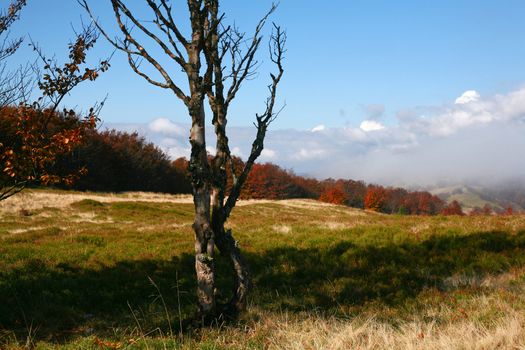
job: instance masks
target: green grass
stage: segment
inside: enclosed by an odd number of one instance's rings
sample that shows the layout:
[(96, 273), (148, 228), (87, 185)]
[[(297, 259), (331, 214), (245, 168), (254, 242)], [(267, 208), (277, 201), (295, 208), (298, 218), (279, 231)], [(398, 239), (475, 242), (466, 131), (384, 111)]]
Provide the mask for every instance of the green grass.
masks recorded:
[[(482, 295), (494, 295), (503, 300), (509, 300), (522, 311), (525, 257), (525, 218), (521, 216), (501, 217), (432, 217), (388, 216), (335, 206), (293, 206), (277, 203), (260, 203), (237, 207), (229, 223), (248, 260), (254, 277), (255, 289), (250, 298), (251, 308), (273, 313), (299, 315), (313, 312), (324, 317), (350, 318), (370, 315), (392, 324), (411, 319), (429, 308), (468, 302)], [(105, 348), (96, 344), (97, 339), (126, 343), (131, 338), (152, 331), (147, 342), (132, 346), (156, 348), (167, 345), (213, 349), (217, 348), (214, 336), (193, 335), (181, 343), (166, 336), (177, 329), (179, 309), (184, 319), (195, 310), (195, 291), (192, 224), (193, 208), (191, 204), (148, 202), (138, 201), (105, 203), (85, 198), (64, 208), (43, 208), (26, 214), (3, 212), (0, 226), (0, 348), (23, 346), (27, 339), (41, 348)], [(450, 282), (481, 280), (485, 277), (511, 274), (514, 278), (504, 287), (488, 289), (481, 284)], [(229, 286), (231, 274), (227, 262), (217, 256), (218, 286)], [(239, 329), (257, 320), (257, 312), (248, 312), (238, 325)], [(254, 348), (264, 347), (264, 337), (250, 340)], [(495, 314), (480, 313), (480, 318), (491, 319)], [(177, 303), (177, 286), (181, 303)]]

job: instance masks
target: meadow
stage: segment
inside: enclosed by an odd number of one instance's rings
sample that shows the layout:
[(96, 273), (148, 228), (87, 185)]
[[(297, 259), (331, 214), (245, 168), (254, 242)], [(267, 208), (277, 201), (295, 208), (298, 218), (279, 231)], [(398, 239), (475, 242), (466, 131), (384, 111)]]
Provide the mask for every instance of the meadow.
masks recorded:
[[(0, 203), (0, 349), (79, 349), (445, 349), (525, 349), (525, 215), (472, 217), (387, 215), (308, 200), (240, 201), (229, 223), (250, 265), (255, 284), (248, 311), (235, 323), (219, 323), (206, 329), (181, 332), (180, 320), (191, 315), (196, 308), (192, 228), (193, 208), (190, 197), (137, 193), (115, 195), (32, 189)], [(220, 284), (230, 284), (227, 262), (218, 255), (216, 261)]]

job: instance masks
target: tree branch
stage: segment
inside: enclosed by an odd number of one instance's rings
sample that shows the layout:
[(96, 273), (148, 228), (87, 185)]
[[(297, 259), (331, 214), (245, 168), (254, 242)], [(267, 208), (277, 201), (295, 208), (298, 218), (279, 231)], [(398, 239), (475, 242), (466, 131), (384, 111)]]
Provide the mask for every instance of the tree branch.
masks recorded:
[(277, 87), (280, 82), (284, 72), (282, 62), (284, 58), (286, 39), (286, 33), (282, 31), (280, 27), (274, 24), (275, 33), (272, 33), (271, 40), (269, 45), (271, 61), (278, 67), (278, 75), (270, 74), (272, 82), (269, 86), (269, 96), (266, 102), (266, 108), (263, 114), (256, 116), (256, 122), (257, 132), (256, 137), (253, 142), (251, 151), (247, 161), (239, 177), (232, 187), (224, 208), (226, 217), (228, 218), (235, 205), (244, 184), (254, 163), (261, 153), (264, 148), (264, 141), (268, 127), (275, 119), (282, 110), (282, 107), (279, 111), (274, 112), (275, 101), (277, 92)]
[[(144, 33), (158, 44), (169, 57), (180, 65), (182, 69), (186, 70), (186, 63), (183, 57), (176, 55), (168, 48), (166, 44), (162, 41), (152, 32), (145, 27), (136, 19), (125, 5), (121, 0), (112, 0), (113, 3), (118, 5), (121, 10), (133, 23), (137, 27)], [(148, 0), (148, 5), (149, 3), (151, 8), (151, 0)], [(154, 13), (158, 16), (158, 11)], [(154, 9), (156, 8), (152, 7)]]
[(235, 97), (245, 79), (252, 75), (257, 63), (254, 58), (262, 39), (261, 36), (261, 32), (265, 25), (267, 20), (277, 7), (277, 4), (272, 4), (272, 6), (265, 16), (261, 19), (256, 27), (252, 40), (245, 54), (238, 58), (236, 57), (240, 55), (240, 46), (246, 33), (241, 33), (235, 28), (232, 29), (232, 35), (236, 35), (236, 38), (232, 40), (232, 36), (228, 39), (231, 43), (230, 48), (232, 63), (231, 73), (232, 83), (228, 91), (225, 102), (227, 107)]
[[(174, 92), (176, 96), (180, 99), (187, 105), (190, 103), (190, 99), (174, 82), (171, 77), (161, 64), (151, 56), (147, 50), (132, 36), (130, 31), (122, 20), (121, 12), (135, 24), (140, 30), (158, 43), (165, 51), (169, 56), (168, 52), (171, 53), (171, 58), (184, 68), (186, 64), (182, 58), (172, 53), (162, 41), (145, 27), (140, 24), (123, 3), (121, 0), (111, 0), (112, 5), (116, 20), (120, 30), (124, 36), (124, 40), (116, 39), (112, 39), (98, 22), (95, 18), (86, 0), (77, 0), (82, 7), (86, 10), (93, 22), (97, 28), (111, 45), (117, 49), (124, 52), (128, 55), (128, 62), (133, 70), (137, 73), (138, 69), (135, 60), (129, 57), (132, 55), (141, 56), (157, 70), (165, 80), (166, 84), (157, 82), (152, 79), (146, 79), (146, 73), (138, 74), (149, 82), (155, 82), (154, 85), (165, 88), (165, 85)], [(130, 50), (129, 46), (130, 42), (134, 46), (135, 50)]]

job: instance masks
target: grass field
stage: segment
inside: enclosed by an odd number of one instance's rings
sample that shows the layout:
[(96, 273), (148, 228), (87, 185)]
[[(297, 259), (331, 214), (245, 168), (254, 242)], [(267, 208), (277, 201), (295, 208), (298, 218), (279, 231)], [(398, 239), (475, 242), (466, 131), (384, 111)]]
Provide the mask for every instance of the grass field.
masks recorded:
[[(525, 349), (525, 216), (487, 217), (439, 217), (391, 216), (304, 200), (246, 202), (236, 208), (229, 224), (247, 257), (254, 277), (255, 289), (250, 298), (250, 308), (236, 324), (218, 324), (212, 328), (179, 335), (178, 322), (195, 310), (193, 258), (192, 207), (190, 198), (147, 194), (101, 195), (54, 191), (34, 191), (0, 202), (0, 349), (34, 348), (41, 349), (180, 349), (352, 349)], [(228, 284), (230, 276), (227, 264), (218, 256), (219, 284)]]

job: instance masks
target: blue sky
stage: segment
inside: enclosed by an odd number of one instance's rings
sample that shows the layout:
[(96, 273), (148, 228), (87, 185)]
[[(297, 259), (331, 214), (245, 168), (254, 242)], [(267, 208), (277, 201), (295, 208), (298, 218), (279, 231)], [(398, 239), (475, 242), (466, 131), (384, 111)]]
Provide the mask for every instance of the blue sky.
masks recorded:
[[(287, 106), (275, 128), (309, 128), (322, 123), (333, 127), (350, 123), (358, 124), (366, 115), (366, 106), (372, 104), (384, 105), (387, 121), (399, 110), (417, 106), (438, 105), (451, 100), (466, 90), (474, 89), (483, 94), (509, 91), (521, 85), (525, 80), (525, 2), (517, 0), (466, 0), (456, 1), (443, 0), (413, 1), (345, 0), (341, 1), (283, 0), (273, 19), (287, 29), (289, 37), (285, 79), (280, 94)], [(133, 76), (122, 55), (116, 54), (112, 70), (97, 83), (84, 89), (69, 100), (73, 105), (85, 106), (107, 94), (109, 98), (103, 117), (108, 122), (140, 122), (163, 116), (182, 121), (184, 111), (176, 99)], [(71, 25), (78, 26), (81, 16), (85, 17), (75, 1), (48, 0), (44, 1), (31, 1), (22, 14), (22, 19), (14, 28), (14, 33), (27, 33), (49, 53), (63, 54), (66, 43), (72, 35)], [(235, 104), (231, 125), (250, 125), (253, 114), (264, 100), (264, 89), (267, 79), (264, 65), (259, 79), (249, 83)], [(223, 1), (223, 8), (228, 14), (228, 19), (250, 32), (258, 16), (268, 8), (270, 1), (237, 1)], [(98, 0), (93, 2), (95, 11), (110, 29), (115, 26), (105, 6)], [(102, 57), (112, 50), (101, 40), (91, 57)], [(15, 59), (22, 61), (31, 59), (31, 52), (26, 51)], [(261, 61), (266, 59), (266, 50), (261, 50)], [(182, 12), (180, 21), (186, 21)]]
[[(419, 152), (429, 142), (450, 145), (451, 137), (461, 139), (461, 132), (491, 125), (506, 128), (511, 122), (522, 127), (521, 95), (525, 81), (525, 2), (521, 0), (359, 0), (314, 1), (310, 0), (283, 0), (272, 19), (287, 29), (288, 39), (285, 77), (279, 93), (280, 103), (286, 103), (286, 108), (272, 127), (275, 132), (292, 129), (302, 133), (307, 142), (314, 140), (311, 130), (339, 133), (346, 131), (365, 132), (365, 139), (357, 136), (346, 144), (337, 146), (339, 151), (353, 154), (360, 159), (369, 159), (373, 166), (369, 172), (351, 174), (352, 158), (340, 158), (346, 167), (316, 173), (312, 165), (316, 157), (306, 157), (300, 163), (301, 153), (327, 157), (322, 149), (329, 140), (319, 141), (307, 149), (298, 144), (295, 155), (283, 156), (286, 152), (270, 142), (267, 146), (275, 155), (267, 159), (284, 165), (289, 164), (300, 172), (314, 173), (319, 176), (369, 177), (380, 172), (393, 173), (389, 168), (380, 167), (396, 157), (390, 153), (375, 161), (373, 156), (380, 152)], [(184, 107), (174, 96), (149, 85), (131, 71), (122, 55), (115, 53), (112, 69), (99, 80), (76, 91), (67, 102), (69, 106), (87, 107), (108, 94), (108, 100), (101, 116), (106, 125), (149, 125), (158, 118), (183, 127), (188, 121)], [(13, 27), (13, 35), (29, 34), (47, 53), (55, 53), (58, 59), (64, 57), (67, 40), (73, 36), (71, 25), (78, 27), (81, 18), (88, 19), (74, 0), (32, 0), (23, 11), (21, 20)], [(258, 79), (248, 82), (230, 112), (230, 126), (242, 128), (251, 126), (254, 114), (262, 109), (270, 65), (263, 64)], [(271, 0), (243, 1), (222, 1), (222, 8), (227, 14), (227, 20), (250, 32), (259, 17), (269, 8)], [(92, 0), (93, 9), (110, 32), (116, 26), (106, 3), (100, 0)], [(111, 48), (101, 39), (91, 57), (98, 58), (110, 54)], [(33, 59), (30, 50), (24, 49), (15, 56), (15, 63)], [(149, 130), (150, 137), (168, 150), (171, 143)], [(184, 24), (187, 18), (183, 5), (177, 13), (177, 20)], [(468, 105), (455, 102), (467, 91)], [(184, 146), (182, 138), (173, 156), (178, 155)], [(492, 148), (501, 146), (506, 137), (502, 136), (498, 143), (490, 144)], [(259, 60), (268, 61), (264, 48)], [(148, 12), (138, 8), (144, 18), (148, 18)], [(478, 154), (483, 164), (491, 161)], [(516, 174), (525, 170), (516, 165)], [(399, 146), (400, 138), (406, 141), (403, 147)], [(457, 158), (450, 163), (462, 163)]]

